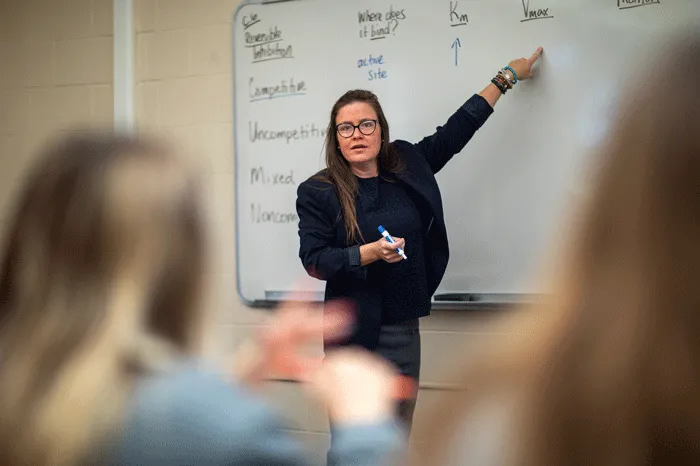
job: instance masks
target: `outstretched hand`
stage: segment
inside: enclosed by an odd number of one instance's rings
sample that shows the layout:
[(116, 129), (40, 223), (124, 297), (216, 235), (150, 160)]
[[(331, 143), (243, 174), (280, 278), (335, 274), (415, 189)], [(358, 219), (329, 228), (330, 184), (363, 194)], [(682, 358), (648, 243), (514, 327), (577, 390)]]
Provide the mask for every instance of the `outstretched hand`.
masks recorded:
[[(271, 376), (302, 382), (333, 408), (338, 418), (352, 417), (341, 405), (351, 399), (361, 399), (370, 392), (382, 392), (377, 400), (384, 400), (389, 396), (395, 399), (407, 399), (416, 397), (417, 384), (414, 379), (398, 375), (378, 356), (363, 350), (346, 348), (335, 349), (325, 360), (319, 355), (309, 354), (306, 350), (309, 344), (337, 341), (347, 336), (354, 321), (354, 309), (350, 301), (338, 300), (317, 305), (302, 301), (298, 295), (296, 300), (290, 299), (281, 304), (272, 317), (270, 322), (251, 340), (240, 346), (233, 356), (231, 372), (238, 382), (252, 388), (259, 386)], [(355, 402), (348, 409), (360, 410)], [(358, 387), (363, 384), (369, 384), (362, 388)], [(349, 375), (354, 372), (354, 379)]]
[(321, 305), (315, 305), (299, 300), (288, 300), (281, 304), (272, 316), (268, 325), (258, 332), (256, 338), (241, 345), (233, 356), (232, 366), (233, 372), (238, 380), (249, 386), (256, 386), (272, 375), (292, 380), (304, 381), (322, 364), (321, 358), (309, 355), (306, 349), (310, 344), (337, 340), (348, 334), (353, 320), (350, 303), (342, 301), (325, 304), (325, 311)]
[(520, 58), (510, 61), (509, 66), (515, 71), (518, 80), (525, 80), (529, 79), (533, 77), (532, 69), (534, 65), (537, 61), (543, 52), (543, 48), (540, 45), (536, 50), (529, 58)]

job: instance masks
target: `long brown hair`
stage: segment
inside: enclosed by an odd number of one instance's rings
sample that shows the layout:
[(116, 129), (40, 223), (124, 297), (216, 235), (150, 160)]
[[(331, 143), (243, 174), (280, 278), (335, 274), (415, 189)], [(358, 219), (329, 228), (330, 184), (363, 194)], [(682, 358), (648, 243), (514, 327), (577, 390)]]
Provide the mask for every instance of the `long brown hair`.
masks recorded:
[(2, 251), (0, 270), (0, 465), (81, 465), (105, 446), (119, 425), (129, 390), (136, 374), (164, 363), (178, 352), (189, 352), (198, 342), (200, 285), (204, 260), (204, 243), (197, 183), (190, 170), (156, 142), (111, 135), (72, 136), (52, 147), (30, 174)]
[(325, 145), (326, 173), (324, 177), (317, 174), (317, 178), (333, 184), (340, 202), (344, 221), (346, 234), (349, 242), (355, 242), (362, 237), (356, 218), (356, 198), (358, 191), (358, 184), (349, 164), (339, 149), (338, 135), (336, 129), (336, 118), (339, 111), (345, 106), (357, 102), (363, 102), (368, 104), (375, 110), (382, 133), (382, 140), (378, 157), (378, 166), (380, 173), (397, 173), (402, 171), (404, 167), (400, 156), (391, 144), (389, 125), (382, 108), (376, 95), (368, 90), (352, 90), (347, 92), (336, 101), (332, 108), (326, 134)]
[(512, 390), (520, 406), (510, 420), (515, 447), (505, 459), (509, 464), (527, 466), (588, 464), (625, 466), (697, 463), (700, 451), (700, 215), (700, 86), (685, 85), (681, 76), (700, 76), (700, 35), (693, 33), (676, 40), (638, 74), (639, 83), (629, 94), (602, 153), (594, 189), (584, 208), (581, 224), (555, 272), (554, 293), (546, 300), (506, 317), (503, 329), (520, 336), (486, 347), (482, 360), (464, 372), (465, 393), (438, 408), (436, 417), (429, 422), (436, 440), (423, 452), (422, 464), (441, 464), (449, 437), (456, 444), (455, 431), (464, 435), (464, 423), (490, 394)]

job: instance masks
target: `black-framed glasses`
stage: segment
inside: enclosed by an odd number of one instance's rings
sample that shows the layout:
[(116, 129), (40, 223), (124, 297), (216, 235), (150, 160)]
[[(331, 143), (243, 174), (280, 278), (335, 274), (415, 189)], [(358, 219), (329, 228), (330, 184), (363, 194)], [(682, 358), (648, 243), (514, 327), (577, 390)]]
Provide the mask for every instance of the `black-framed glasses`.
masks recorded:
[(364, 120), (357, 125), (353, 125), (349, 123), (342, 123), (335, 126), (339, 135), (345, 138), (349, 138), (353, 136), (356, 128), (364, 135), (368, 136), (372, 134), (376, 130), (377, 124), (377, 120)]

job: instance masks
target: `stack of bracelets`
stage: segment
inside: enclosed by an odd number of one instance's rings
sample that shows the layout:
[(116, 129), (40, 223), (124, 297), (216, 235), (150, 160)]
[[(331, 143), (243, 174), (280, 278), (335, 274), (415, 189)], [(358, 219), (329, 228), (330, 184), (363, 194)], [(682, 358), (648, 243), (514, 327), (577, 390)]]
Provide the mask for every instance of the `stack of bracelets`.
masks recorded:
[[(510, 66), (506, 66), (505, 68), (499, 71), (497, 75), (493, 78), (491, 82), (504, 94), (515, 85), (518, 81), (517, 76), (515, 72)], [(507, 72), (508, 70), (512, 74), (512, 78)]]

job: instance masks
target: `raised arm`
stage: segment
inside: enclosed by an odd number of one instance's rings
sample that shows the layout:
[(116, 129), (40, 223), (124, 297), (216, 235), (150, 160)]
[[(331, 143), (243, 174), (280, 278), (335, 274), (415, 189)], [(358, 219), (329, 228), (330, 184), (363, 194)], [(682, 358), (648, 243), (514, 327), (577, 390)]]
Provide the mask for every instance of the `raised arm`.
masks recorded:
[[(520, 58), (510, 62), (506, 71), (507, 77), (514, 81), (519, 81), (533, 78), (532, 68), (543, 52), (543, 47), (538, 47), (534, 53), (528, 58)], [(490, 84), (479, 93), (489, 104), (493, 108), (504, 93), (500, 89), (497, 84), (492, 81)]]
[(439, 172), (454, 155), (462, 150), (476, 132), (493, 112), (493, 109), (484, 98), (478, 95), (474, 95), (448, 119), (444, 125), (438, 127), (435, 133), (424, 138), (416, 144), (419, 151), (426, 159), (431, 168), (433, 173)]

